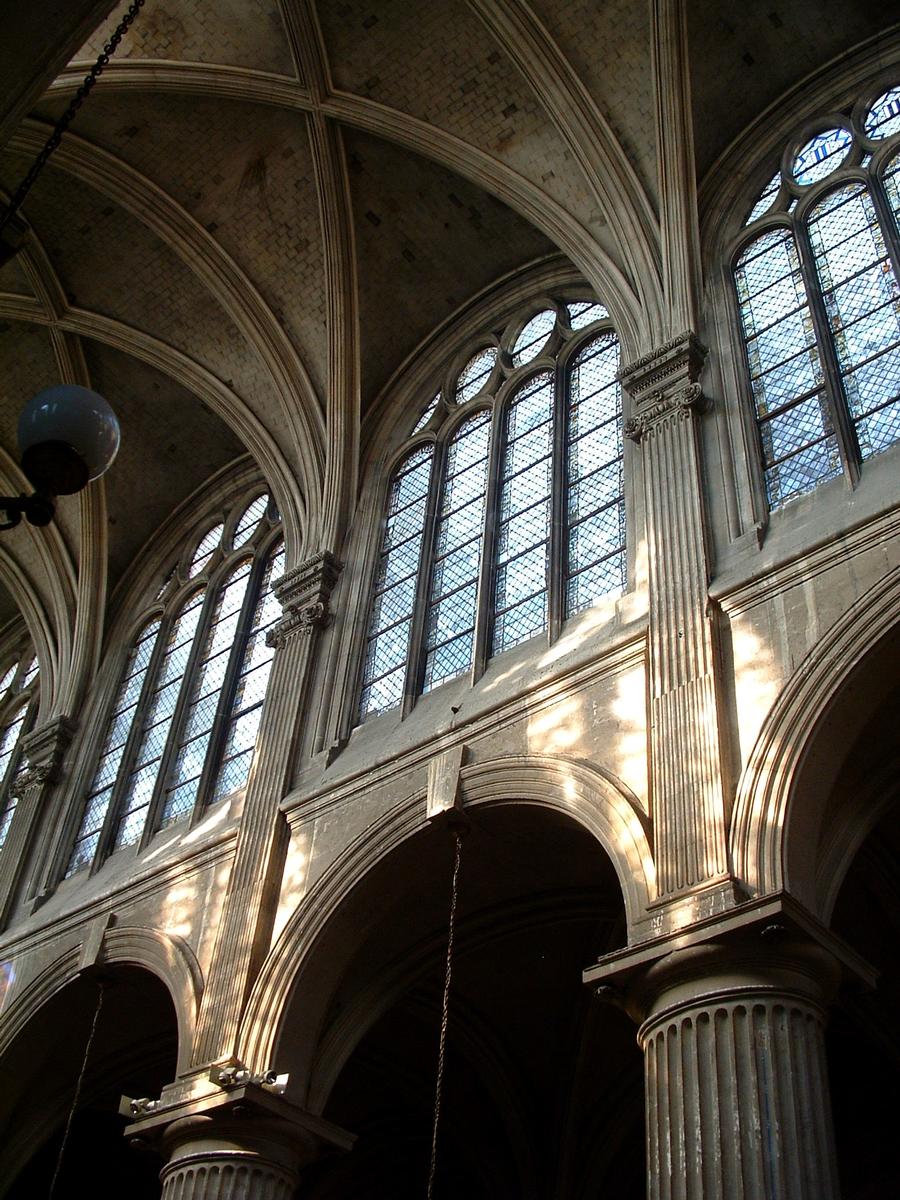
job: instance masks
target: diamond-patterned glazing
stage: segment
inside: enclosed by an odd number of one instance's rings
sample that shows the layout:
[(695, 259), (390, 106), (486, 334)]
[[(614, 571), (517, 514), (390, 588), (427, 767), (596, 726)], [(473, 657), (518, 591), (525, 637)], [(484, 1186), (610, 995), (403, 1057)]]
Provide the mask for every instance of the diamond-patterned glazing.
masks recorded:
[(531, 597), (517, 606), (495, 615), (493, 653), (497, 653), (510, 648), (544, 631), (547, 624), (547, 597), (545, 591)]
[(459, 404), (463, 404), (472, 399), (485, 388), (493, 371), (497, 356), (497, 351), (495, 347), (488, 347), (476, 353), (465, 366), (460, 374), (456, 389), (456, 399)]
[(772, 507), (780, 505), (797, 496), (816, 487), (820, 483), (841, 473), (841, 464), (836, 439), (832, 436), (802, 450), (795, 455), (766, 470), (766, 489)]
[(200, 574), (207, 566), (214, 552), (220, 543), (224, 526), (221, 522), (207, 532), (199, 542), (189, 566), (188, 577), (193, 578)]
[(900, 87), (896, 87), (880, 95), (873, 103), (867, 115), (865, 123), (865, 130), (868, 137), (875, 139), (882, 139), (890, 137), (900, 131)]
[(624, 555), (616, 552), (606, 559), (587, 568), (569, 579), (567, 585), (567, 611), (571, 616), (595, 604), (603, 597), (621, 595), (626, 585)]
[(263, 493), (251, 501), (247, 506), (236, 524), (233, 537), (233, 544), (235, 548), (243, 546), (251, 537), (265, 514), (269, 501), (268, 495)]
[(546, 344), (554, 328), (556, 320), (556, 313), (551, 309), (546, 309), (538, 313), (528, 321), (521, 331), (513, 346), (512, 357), (514, 366), (520, 366), (537, 357)]
[(762, 216), (771, 208), (780, 189), (781, 183), (781, 173), (779, 169), (762, 190), (744, 225), (749, 225)]
[(792, 173), (797, 182), (803, 185), (813, 184), (836, 170), (848, 153), (852, 144), (852, 138), (848, 131), (839, 126), (825, 131), (815, 136), (801, 148), (794, 161), (792, 168)]
[(246, 784), (253, 758), (253, 749), (250, 749), (223, 761), (213, 793), (213, 799), (218, 800), (231, 793), (241, 788)]
[(440, 391), (433, 398), (422, 414), (412, 431), (412, 435), (418, 433), (427, 425), (437, 408), (440, 398)]
[(567, 307), (568, 311), (570, 328), (574, 331), (580, 330), (595, 322), (609, 317), (609, 312), (603, 305), (589, 301), (587, 302), (577, 302), (569, 303)]

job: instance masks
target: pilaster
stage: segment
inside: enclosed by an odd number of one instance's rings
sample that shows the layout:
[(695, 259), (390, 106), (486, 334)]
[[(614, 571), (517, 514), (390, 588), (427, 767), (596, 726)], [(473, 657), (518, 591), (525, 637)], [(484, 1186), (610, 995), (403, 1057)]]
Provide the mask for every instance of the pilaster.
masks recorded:
[(695, 888), (725, 883), (721, 904), (727, 904), (726, 803), (722, 764), (716, 631), (708, 597), (709, 571), (704, 518), (698, 419), (707, 404), (698, 380), (707, 351), (689, 330), (623, 369), (620, 376), (632, 399), (632, 413), (624, 432), (642, 448), (650, 596), (650, 740), (652, 814), (659, 895), (664, 901)]
[(287, 826), (278, 806), (289, 785), (318, 632), (330, 622), (330, 596), (342, 566), (329, 552), (322, 552), (285, 575), (274, 590), (285, 612), (267, 637), (275, 652), (258, 738), (262, 751), (257, 757), (247, 787), (244, 808), (215, 948), (201, 1007), (193, 1060), (197, 1063), (220, 1061), (233, 1055), (243, 1006), (259, 965), (268, 950), (278, 886), (288, 837)]
[(60, 717), (34, 730), (24, 738), (22, 746), (27, 768), (18, 772), (10, 787), (17, 802), (0, 858), (0, 929), (6, 925), (37, 841), (37, 834), (60, 779), (62, 760), (75, 732), (75, 724), (64, 717)]

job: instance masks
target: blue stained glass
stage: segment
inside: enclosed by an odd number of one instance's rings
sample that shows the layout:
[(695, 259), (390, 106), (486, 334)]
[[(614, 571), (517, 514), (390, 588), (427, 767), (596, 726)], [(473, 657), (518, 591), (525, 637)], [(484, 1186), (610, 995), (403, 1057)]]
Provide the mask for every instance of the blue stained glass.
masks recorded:
[(792, 173), (796, 181), (802, 185), (812, 184), (824, 178), (838, 168), (849, 152), (852, 142), (852, 138), (848, 131), (840, 127), (836, 127), (818, 134), (803, 146), (795, 158), (792, 168)]
[(883, 139), (891, 136), (900, 131), (900, 87), (896, 87), (882, 94), (875, 100), (870, 109), (865, 122), (865, 129), (867, 136), (873, 139)]

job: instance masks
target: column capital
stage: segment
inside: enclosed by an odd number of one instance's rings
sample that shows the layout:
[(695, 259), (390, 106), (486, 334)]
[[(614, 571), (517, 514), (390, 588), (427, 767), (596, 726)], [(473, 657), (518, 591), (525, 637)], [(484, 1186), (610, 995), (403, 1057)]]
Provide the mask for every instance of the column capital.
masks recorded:
[(619, 373), (619, 379), (632, 398), (632, 413), (625, 425), (624, 434), (636, 443), (653, 427), (671, 416), (686, 417), (702, 412), (708, 403), (698, 382), (708, 351), (692, 331), (688, 330), (622, 368)]
[(878, 973), (860, 956), (788, 895), (782, 894), (746, 903), (715, 917), (609, 954), (583, 972), (583, 981), (595, 987), (598, 997), (625, 1009), (636, 1022), (644, 1022), (683, 1005), (693, 1006), (744, 993), (786, 992), (805, 997), (809, 1004), (824, 1009), (833, 998), (842, 980), (866, 989), (874, 986)]
[[(29, 767), (20, 774), (17, 783), (17, 790), (35, 783), (57, 783), (62, 760), (76, 731), (78, 725), (71, 718), (60, 716), (34, 729), (22, 739), (22, 749)], [(27, 776), (34, 776), (32, 780), (25, 781)]]
[(330, 598), (343, 565), (330, 551), (321, 551), (284, 575), (275, 585), (274, 592), (285, 613), (267, 635), (267, 645), (278, 647), (295, 633), (310, 635), (316, 630), (326, 627), (331, 621)]
[[(343, 1129), (309, 1113), (262, 1085), (250, 1083), (179, 1102), (177, 1086), (158, 1102), (139, 1101), (141, 1114), (126, 1131), (126, 1138), (136, 1147), (149, 1146), (161, 1153), (166, 1160), (161, 1172), (164, 1197), (205, 1197), (211, 1200), (224, 1196), (293, 1197), (299, 1172), (325, 1150), (350, 1150), (355, 1139)], [(222, 1180), (231, 1177), (238, 1191), (222, 1191)]]

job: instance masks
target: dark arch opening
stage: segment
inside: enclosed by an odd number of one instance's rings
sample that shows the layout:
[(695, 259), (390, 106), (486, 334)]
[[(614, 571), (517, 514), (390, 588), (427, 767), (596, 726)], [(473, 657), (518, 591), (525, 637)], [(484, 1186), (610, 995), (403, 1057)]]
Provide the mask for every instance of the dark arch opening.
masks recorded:
[[(880, 973), (873, 990), (845, 989), (830, 1018), (826, 1039), (842, 1198), (846, 1200), (877, 1200), (897, 1192), (900, 1182), (896, 1154), (896, 1098), (900, 1090), (900, 1032), (896, 1023), (900, 1004), (900, 802), (894, 800), (865, 838), (843, 881), (833, 913), (832, 927)], [(896, 739), (900, 694), (869, 725), (840, 776), (844, 786), (864, 786), (864, 771), (891, 746), (894, 763), (894, 789), (900, 772)]]
[[(117, 965), (103, 968), (104, 998), (54, 1193), (58, 1198), (88, 1192), (97, 1200), (127, 1197), (131, 1200), (156, 1200), (159, 1195), (159, 1163), (153, 1155), (136, 1153), (122, 1137), (127, 1121), (117, 1114), (121, 1095), (158, 1097), (162, 1087), (176, 1078), (177, 1026), (174, 1005), (166, 988), (156, 976), (136, 967)], [(89, 973), (64, 987), (43, 1006), (14, 1042), (0, 1064), (4, 1085), (0, 1098), (0, 1178), (9, 1183), (8, 1200), (30, 1200), (48, 1195), (97, 1003), (97, 978)]]
[[(631, 1022), (620, 1012), (597, 1002), (581, 982), (582, 968), (625, 941), (625, 907), (612, 863), (598, 842), (573, 820), (534, 805), (506, 805), (470, 808), (471, 829), (464, 839), (441, 1130), (435, 1196), (485, 1197), (595, 1196), (611, 1189), (622, 1200), (645, 1196), (642, 1063)], [(368, 874), (338, 912), (318, 951), (325, 956), (340, 941), (344, 965), (328, 999), (317, 1038), (310, 1097), (321, 1096), (325, 1116), (358, 1136), (353, 1152), (318, 1165), (305, 1183), (313, 1200), (401, 1200), (423, 1196), (428, 1170), (453, 852), (453, 837), (439, 824), (410, 839)], [(277, 1057), (281, 1065), (292, 1039), (289, 1013)], [(296, 999), (298, 1015), (303, 1006), (302, 985)]]

